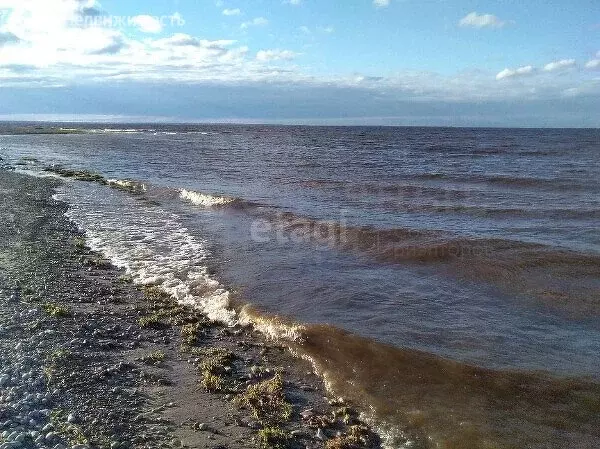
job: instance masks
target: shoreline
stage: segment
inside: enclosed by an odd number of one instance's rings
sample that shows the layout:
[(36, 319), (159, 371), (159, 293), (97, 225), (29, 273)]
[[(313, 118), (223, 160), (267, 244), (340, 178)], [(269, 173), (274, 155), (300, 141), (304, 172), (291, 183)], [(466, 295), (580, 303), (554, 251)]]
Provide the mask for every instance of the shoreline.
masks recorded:
[(27, 176), (0, 169), (0, 189), (3, 193), (2, 232), (6, 237), (0, 247), (0, 361), (0, 447), (106, 448), (133, 447), (308, 447), (312, 448), (379, 447), (379, 438), (357, 419), (358, 413), (342, 400), (328, 400), (322, 382), (307, 362), (295, 358), (282, 347), (271, 343), (248, 327), (227, 327), (210, 322), (196, 311), (178, 305), (158, 291), (148, 288), (141, 290), (130, 284), (124, 274), (86, 246), (80, 232), (64, 215), (68, 206), (51, 198), (57, 180)]
[[(220, 429), (189, 447), (257, 447), (280, 449), (284, 447), (342, 449), (359, 449), (366, 446), (479, 449), (493, 448), (588, 446), (598, 440), (597, 426), (600, 386), (590, 379), (552, 376), (540, 371), (495, 370), (446, 359), (430, 353), (382, 344), (327, 325), (299, 325), (297, 339), (281, 338), (297, 328), (280, 316), (261, 313), (250, 304), (237, 303), (235, 309), (245, 327), (209, 323), (206, 317), (169, 299), (165, 293), (179, 294), (161, 269), (128, 266), (138, 288), (98, 252), (89, 251), (76, 226), (87, 230), (91, 245), (118, 265), (137, 258), (121, 258), (120, 251), (128, 250), (129, 242), (137, 242), (135, 233), (125, 232), (110, 246), (101, 245), (103, 229), (114, 234), (131, 228), (111, 209), (92, 199), (60, 202), (62, 188), (55, 195), (44, 190), (38, 197), (61, 208), (60, 219), (72, 244), (56, 250), (65, 257), (48, 256), (49, 261), (76, 259), (76, 270), (98, 274), (90, 280), (103, 282), (102, 295), (117, 296), (112, 287), (124, 294), (127, 313), (119, 313), (116, 319), (128, 322), (128, 330), (139, 329), (131, 337), (145, 336), (146, 352), (138, 351), (137, 357), (126, 362), (135, 368), (144, 367), (143, 381), (149, 384), (150, 397), (163, 397), (171, 400), (153, 403), (160, 419), (175, 416), (170, 432), (177, 430), (191, 440), (174, 437), (174, 442), (198, 441), (196, 432), (211, 432), (211, 422), (227, 416)], [(103, 198), (107, 187), (123, 191), (123, 197), (140, 194), (145, 185), (135, 181), (113, 181), (91, 171), (49, 166), (43, 169), (54, 177), (42, 178), (14, 174), (19, 179), (27, 179), (28, 189), (20, 193), (28, 198), (38, 184), (47, 188), (67, 182), (85, 182), (97, 198)], [(267, 422), (251, 416), (257, 392), (271, 391), (257, 401), (277, 404)], [(343, 401), (324, 399), (323, 382), (334, 396), (341, 394), (366, 414), (361, 416), (380, 434), (382, 441), (358, 420), (358, 414)], [(189, 421), (190, 413), (196, 413), (199, 404), (212, 410), (203, 420)], [(202, 247), (178, 255), (193, 264)], [(197, 345), (181, 352), (181, 341), (195, 335)], [(168, 230), (169, 235), (178, 231), (158, 215), (149, 215)], [(104, 307), (113, 315), (119, 301), (109, 300)], [(178, 240), (168, 247), (185, 248), (188, 243)], [(164, 289), (138, 287), (152, 281)], [(107, 221), (85, 220), (97, 213)], [(202, 302), (206, 291), (195, 292), (196, 300)], [(227, 435), (222, 446), (216, 443), (217, 435)], [(189, 394), (199, 388), (206, 393), (203, 397)], [(198, 302), (209, 317), (213, 310)], [(186, 375), (177, 370), (188, 363)], [(277, 375), (283, 366), (283, 383)], [(164, 373), (175, 374), (176, 383)], [(293, 402), (291, 416), (286, 402)], [(113, 229), (103, 227), (112, 220)], [(240, 415), (240, 405), (248, 406)], [(168, 269), (168, 276), (178, 272)], [(35, 211), (29, 215), (40, 218)]]

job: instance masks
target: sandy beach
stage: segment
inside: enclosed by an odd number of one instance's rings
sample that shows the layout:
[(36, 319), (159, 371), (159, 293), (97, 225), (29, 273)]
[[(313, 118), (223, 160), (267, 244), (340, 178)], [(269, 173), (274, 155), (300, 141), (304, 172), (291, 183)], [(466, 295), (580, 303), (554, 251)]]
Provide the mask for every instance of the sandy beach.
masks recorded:
[(227, 327), (211, 323), (201, 313), (179, 306), (158, 289), (135, 287), (123, 273), (86, 246), (84, 235), (64, 216), (68, 206), (51, 198), (59, 180), (27, 176), (0, 169), (1, 206), (0, 213), (0, 340), (0, 448), (137, 448), (180, 447), (203, 448), (279, 447), (317, 448), (378, 447), (378, 438), (358, 420), (356, 411), (341, 398), (329, 398), (310, 365), (294, 358), (281, 347), (270, 343), (249, 328)]

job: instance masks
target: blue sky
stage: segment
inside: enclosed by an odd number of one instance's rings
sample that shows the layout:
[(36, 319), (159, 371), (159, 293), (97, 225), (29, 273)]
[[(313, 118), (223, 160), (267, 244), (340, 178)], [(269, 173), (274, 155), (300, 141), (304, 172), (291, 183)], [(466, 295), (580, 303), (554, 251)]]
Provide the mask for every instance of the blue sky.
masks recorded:
[(319, 0), (151, 0), (147, 1), (85, 0), (0, 0), (0, 119), (42, 119), (188, 121), (228, 121), (345, 124), (446, 125), (463, 126), (600, 126), (600, 3), (596, 0), (567, 2), (532, 0), (528, 1), (362, 0), (333, 1)]

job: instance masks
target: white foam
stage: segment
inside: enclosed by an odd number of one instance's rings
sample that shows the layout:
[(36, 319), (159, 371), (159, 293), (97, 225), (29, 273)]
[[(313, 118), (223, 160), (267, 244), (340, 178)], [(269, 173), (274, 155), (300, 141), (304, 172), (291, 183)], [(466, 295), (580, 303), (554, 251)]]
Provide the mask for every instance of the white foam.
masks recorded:
[(206, 194), (199, 192), (184, 189), (180, 189), (179, 194), (180, 198), (189, 201), (194, 204), (200, 206), (209, 207), (228, 204), (233, 202), (235, 200), (233, 198), (217, 196)]
[(85, 233), (88, 243), (92, 249), (101, 253), (119, 267), (123, 267), (136, 285), (155, 285), (169, 294), (180, 303), (197, 308), (211, 320), (231, 325), (236, 324), (236, 314), (230, 307), (229, 292), (217, 281), (209, 276), (206, 259), (209, 254), (206, 243), (192, 236), (181, 223), (178, 216), (151, 204), (141, 204), (123, 193), (91, 184), (79, 185), (71, 184), (60, 187), (55, 197), (71, 205), (67, 214)]
[(141, 129), (137, 129), (133, 128), (125, 129), (106, 128), (102, 130), (105, 133), (140, 133), (144, 131)]
[(303, 332), (306, 329), (304, 325), (293, 323), (289, 323), (276, 316), (272, 316), (255, 313), (249, 305), (245, 305), (239, 312), (239, 324), (246, 326), (251, 325), (257, 330), (270, 339), (278, 341), (289, 341), (301, 343)]
[(143, 183), (136, 181), (131, 180), (109, 179), (107, 181), (108, 185), (123, 189), (139, 191), (147, 191), (147, 186)]

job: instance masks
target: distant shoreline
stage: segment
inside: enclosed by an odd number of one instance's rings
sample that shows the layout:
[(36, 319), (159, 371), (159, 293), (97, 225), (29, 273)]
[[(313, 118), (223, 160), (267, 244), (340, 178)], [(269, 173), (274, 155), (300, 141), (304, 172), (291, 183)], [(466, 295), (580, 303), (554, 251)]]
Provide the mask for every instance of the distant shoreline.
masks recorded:
[[(413, 124), (409, 125), (395, 124), (365, 124), (356, 123), (352, 124), (336, 123), (320, 123), (307, 121), (303, 122), (291, 120), (287, 121), (235, 120), (180, 121), (176, 120), (155, 121), (103, 120), (18, 120), (8, 120), (4, 118), (0, 122), (0, 135), (5, 134), (71, 134), (82, 132), (87, 128), (94, 127), (109, 127), (113, 126), (124, 127), (158, 127), (181, 126), (260, 126), (312, 128), (387, 128), (410, 129), (455, 129), (492, 130), (600, 130), (600, 126), (594, 127), (556, 127), (522, 126), (512, 127), (508, 126), (480, 125), (465, 126), (461, 125), (423, 125)], [(64, 130), (66, 132), (45, 132), (34, 128), (59, 129), (61, 125), (79, 125), (83, 128)], [(19, 132), (3, 132), (3, 127), (10, 128), (26, 128)], [(29, 131), (30, 127), (35, 129)]]

